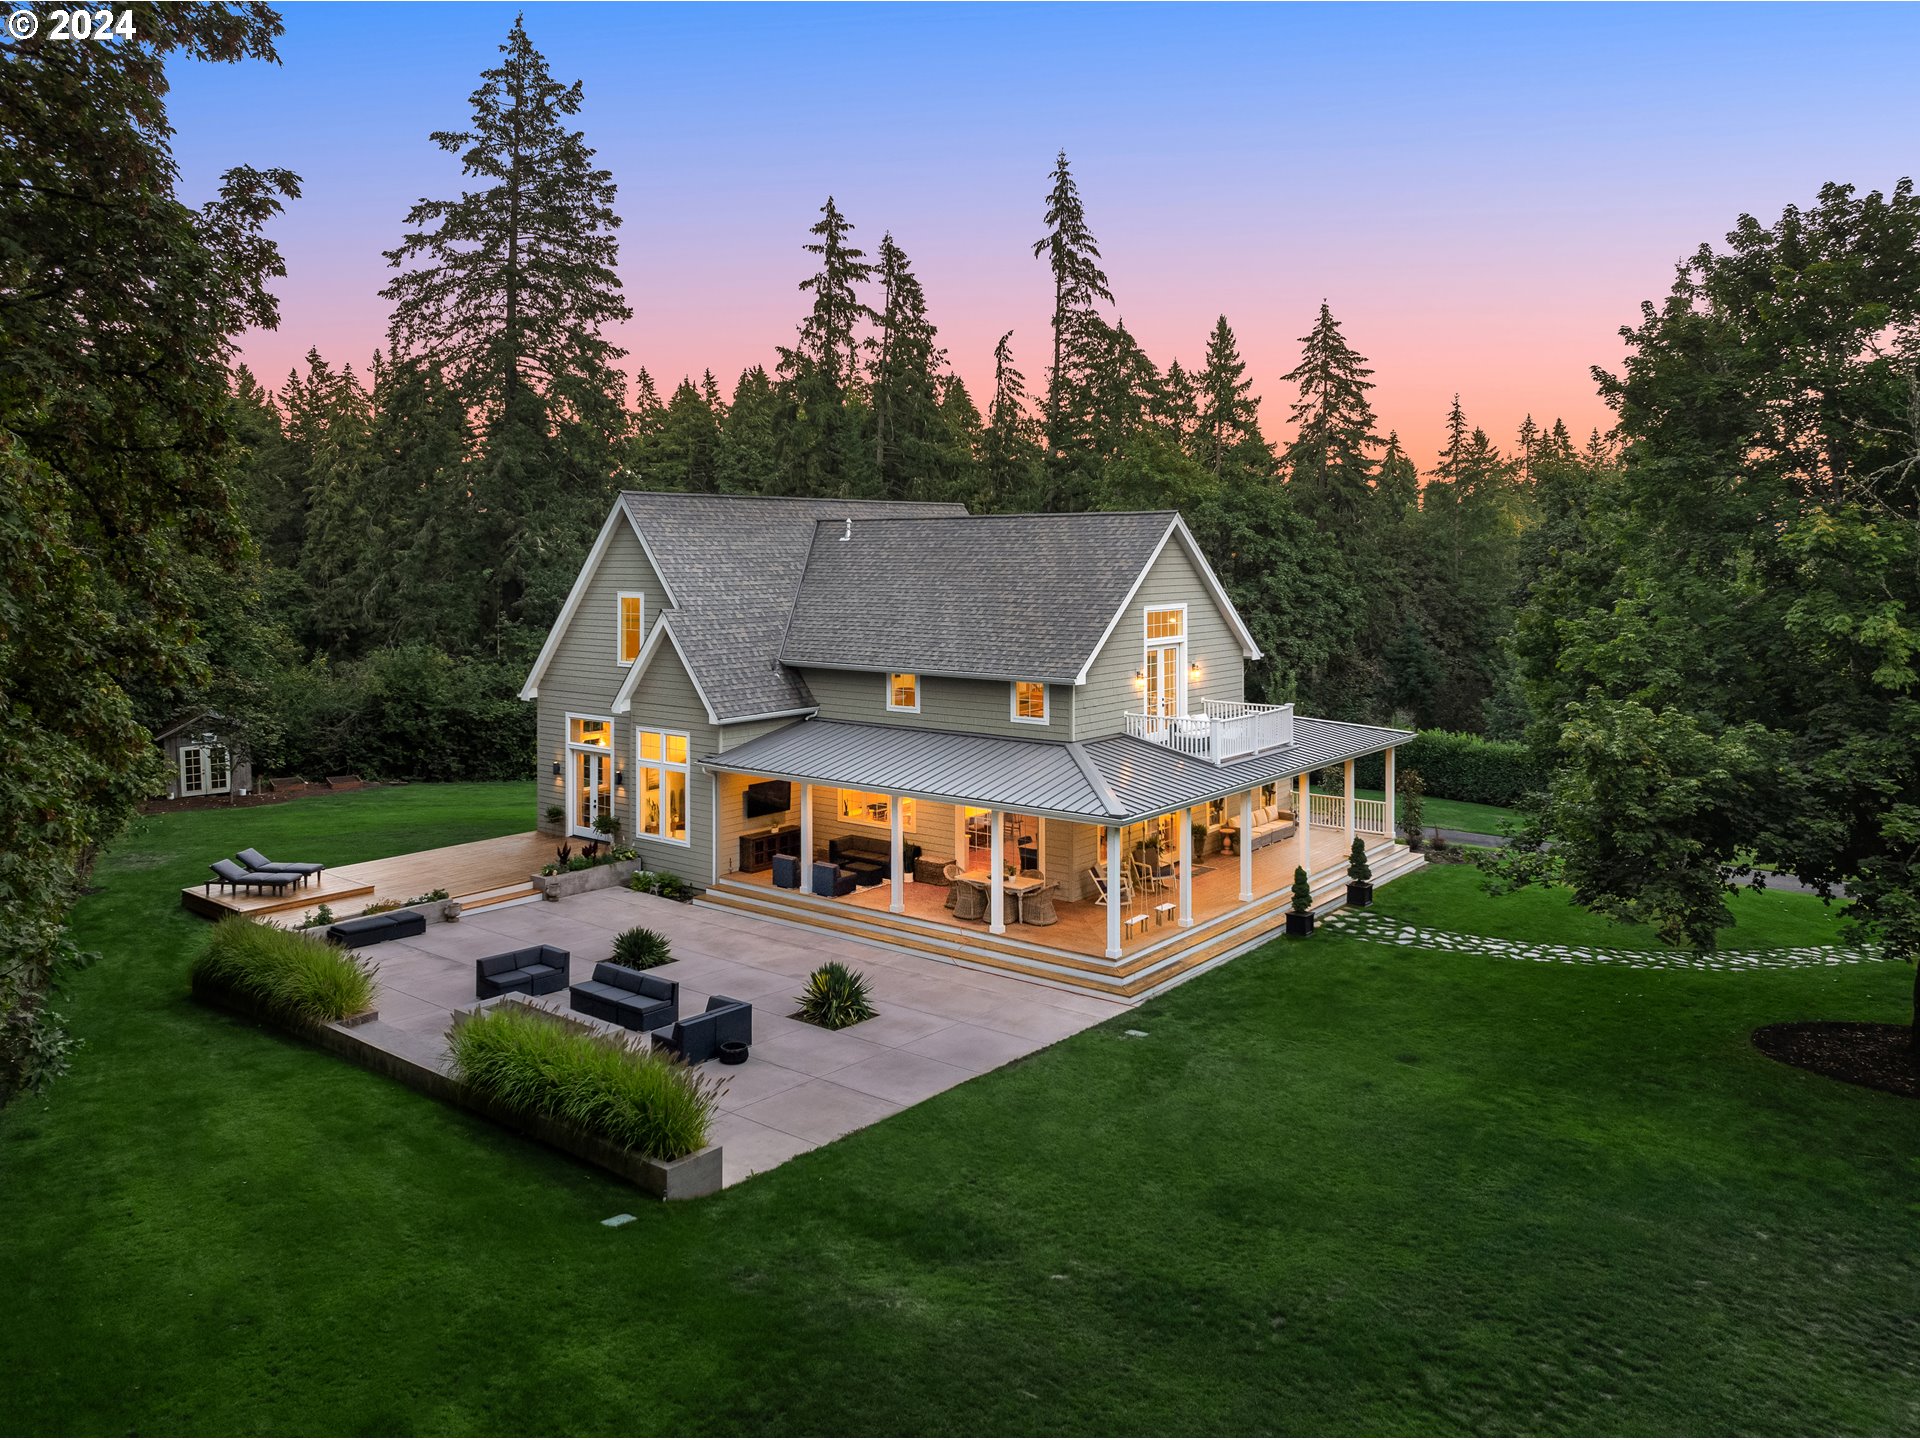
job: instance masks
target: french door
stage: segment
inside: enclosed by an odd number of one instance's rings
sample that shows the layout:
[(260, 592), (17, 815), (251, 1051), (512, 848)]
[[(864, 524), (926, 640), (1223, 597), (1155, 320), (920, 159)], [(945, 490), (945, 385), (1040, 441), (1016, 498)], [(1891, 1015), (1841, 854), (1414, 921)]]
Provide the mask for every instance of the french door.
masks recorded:
[(570, 832), (575, 835), (591, 838), (601, 838), (595, 826), (601, 815), (613, 813), (613, 756), (605, 751), (578, 749), (573, 752), (573, 788)]
[(1184, 644), (1176, 643), (1164, 645), (1148, 645), (1145, 659), (1145, 684), (1147, 713), (1165, 717), (1176, 717), (1183, 713), (1181, 689), (1184, 677)]

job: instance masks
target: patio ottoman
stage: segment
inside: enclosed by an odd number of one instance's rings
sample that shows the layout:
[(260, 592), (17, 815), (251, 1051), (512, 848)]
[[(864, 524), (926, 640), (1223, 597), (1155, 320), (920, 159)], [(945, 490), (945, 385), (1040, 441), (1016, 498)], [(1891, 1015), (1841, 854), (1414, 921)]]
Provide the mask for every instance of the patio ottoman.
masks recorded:
[(856, 887), (865, 888), (876, 886), (889, 878), (888, 866), (875, 862), (855, 859), (841, 862), (840, 868), (853, 877)]
[(425, 928), (425, 917), (415, 911), (399, 910), (337, 922), (328, 928), (325, 936), (330, 942), (353, 948), (421, 935)]

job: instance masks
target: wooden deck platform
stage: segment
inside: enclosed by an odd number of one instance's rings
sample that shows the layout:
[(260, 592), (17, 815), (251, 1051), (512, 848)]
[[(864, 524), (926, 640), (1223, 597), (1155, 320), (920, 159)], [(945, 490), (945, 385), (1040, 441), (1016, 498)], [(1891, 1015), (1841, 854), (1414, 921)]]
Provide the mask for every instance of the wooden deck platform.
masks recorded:
[[(192, 886), (182, 890), (181, 903), (185, 909), (214, 919), (233, 913), (271, 919), (296, 919), (324, 903), (342, 917), (383, 900), (406, 900), (443, 888), (454, 899), (500, 902), (534, 893), (527, 881), (553, 857), (553, 839), (534, 831), (326, 869), (318, 881), (277, 894)], [(324, 852), (276, 858), (326, 861)]]

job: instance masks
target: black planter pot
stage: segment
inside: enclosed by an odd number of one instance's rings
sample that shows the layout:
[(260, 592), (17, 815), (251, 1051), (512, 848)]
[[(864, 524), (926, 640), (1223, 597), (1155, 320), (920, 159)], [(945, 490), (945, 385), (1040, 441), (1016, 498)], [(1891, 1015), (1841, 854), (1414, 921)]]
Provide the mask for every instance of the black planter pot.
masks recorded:
[(1314, 914), (1289, 911), (1286, 915), (1286, 935), (1303, 938), (1311, 935), (1314, 929), (1315, 919)]
[(1373, 898), (1373, 886), (1371, 882), (1350, 881), (1347, 886), (1347, 906), (1365, 908), (1371, 905)]
[(721, 1064), (731, 1066), (743, 1064), (748, 1057), (748, 1047), (745, 1043), (735, 1040), (721, 1042), (718, 1051), (718, 1058)]

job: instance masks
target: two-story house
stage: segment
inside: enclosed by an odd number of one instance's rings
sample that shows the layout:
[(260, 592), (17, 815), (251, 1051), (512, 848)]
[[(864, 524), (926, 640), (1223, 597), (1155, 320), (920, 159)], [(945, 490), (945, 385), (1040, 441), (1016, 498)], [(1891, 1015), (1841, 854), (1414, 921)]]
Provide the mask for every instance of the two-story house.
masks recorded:
[[(974, 516), (955, 505), (626, 492), (610, 513), (521, 694), (538, 703), (543, 830), (595, 839), (608, 812), (651, 869), (670, 871), (704, 888), (704, 900), (1109, 993), (1136, 994), (1245, 947), (1280, 925), (1296, 865), (1306, 868), (1320, 903), (1342, 893), (1352, 838), (1366, 842), (1378, 884), (1420, 863), (1394, 840), (1391, 771), (1404, 731), (1316, 719), (1244, 699), (1244, 668), (1260, 651), (1178, 513)], [(1385, 751), (1386, 800), (1356, 799), (1352, 762)]]

